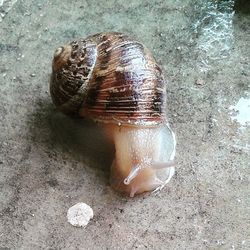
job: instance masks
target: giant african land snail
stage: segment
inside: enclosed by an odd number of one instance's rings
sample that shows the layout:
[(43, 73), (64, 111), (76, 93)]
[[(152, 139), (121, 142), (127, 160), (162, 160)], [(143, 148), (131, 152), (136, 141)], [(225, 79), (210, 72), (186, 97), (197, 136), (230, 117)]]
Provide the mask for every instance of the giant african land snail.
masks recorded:
[[(115, 145), (115, 158), (111, 167), (111, 176), (110, 181), (113, 188), (122, 192), (128, 193), (132, 197), (136, 194), (152, 190), (159, 190), (170, 180), (174, 173), (173, 159), (175, 154), (175, 137), (166, 120), (166, 87), (161, 70), (148, 50), (140, 43), (121, 33), (100, 33), (86, 38), (77, 40), (57, 49), (54, 54), (50, 90), (53, 101), (60, 110), (67, 114), (74, 114), (91, 119), (100, 123)], [(172, 140), (172, 147), (167, 147), (168, 140)]]

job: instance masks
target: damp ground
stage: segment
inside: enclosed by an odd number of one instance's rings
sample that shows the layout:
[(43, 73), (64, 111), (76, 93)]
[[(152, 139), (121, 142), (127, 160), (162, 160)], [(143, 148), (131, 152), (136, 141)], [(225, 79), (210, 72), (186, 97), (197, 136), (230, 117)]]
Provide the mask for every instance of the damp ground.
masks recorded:
[[(234, 11), (234, 1), (172, 1), (155, 0), (151, 1), (65, 1), (1, 0), (0, 5), (0, 209), (0, 249), (189, 249), (250, 249), (249, 230), (249, 204), (250, 130), (249, 120), (250, 78), (250, 16), (247, 1), (239, 1)], [(118, 31), (133, 35), (150, 49), (161, 66), (167, 80), (168, 114), (169, 121), (177, 136), (176, 174), (169, 184), (158, 194), (145, 194), (132, 199), (116, 193), (109, 186), (109, 170), (113, 155), (113, 148), (107, 144), (99, 130), (89, 122), (71, 119), (57, 112), (52, 104), (49, 92), (49, 80), (52, 56), (56, 48), (73, 39), (104, 31)], [(76, 228), (67, 223), (67, 209), (78, 202), (85, 202), (94, 209), (94, 217), (86, 228)]]

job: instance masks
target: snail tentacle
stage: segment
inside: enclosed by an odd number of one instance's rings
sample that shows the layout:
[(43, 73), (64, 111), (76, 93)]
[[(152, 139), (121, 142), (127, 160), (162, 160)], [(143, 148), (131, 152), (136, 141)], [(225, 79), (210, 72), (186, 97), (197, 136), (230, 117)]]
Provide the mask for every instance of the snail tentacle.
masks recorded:
[(173, 161), (165, 162), (152, 162), (151, 167), (154, 169), (163, 169), (173, 167), (175, 165), (175, 161), (171, 160)]
[(142, 165), (136, 165), (132, 167), (130, 172), (128, 176), (124, 179), (124, 183), (125, 185), (129, 185), (134, 178), (138, 175), (138, 173), (142, 167), (140, 166)]

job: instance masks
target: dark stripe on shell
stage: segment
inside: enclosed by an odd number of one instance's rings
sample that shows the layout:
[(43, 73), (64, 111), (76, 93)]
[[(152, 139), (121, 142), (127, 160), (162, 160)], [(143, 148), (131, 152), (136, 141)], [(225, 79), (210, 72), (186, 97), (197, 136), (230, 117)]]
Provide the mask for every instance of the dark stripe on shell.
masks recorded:
[[(104, 68), (102, 63), (98, 64), (103, 58), (107, 49), (104, 45), (108, 43), (103, 43), (103, 39), (101, 40), (102, 44), (99, 47), (101, 51), (95, 70), (96, 74), (105, 74), (94, 79), (89, 86), (88, 98), (85, 107), (90, 117), (95, 117), (98, 121), (100, 116), (105, 120), (118, 120), (127, 118), (134, 124), (138, 118), (145, 122), (148, 120), (152, 123), (152, 116), (157, 122), (165, 116), (165, 104), (164, 81), (160, 69), (150, 54), (147, 55), (149, 60), (145, 62), (145, 53), (148, 53), (140, 43), (129, 40), (125, 41), (121, 35), (119, 38), (119, 44), (113, 35), (104, 37), (109, 40), (109, 63), (104, 59)], [(98, 73), (97, 69), (102, 71)]]
[[(62, 67), (58, 72), (54, 72), (53, 81), (56, 83), (51, 86), (52, 95), (58, 95), (58, 90), (60, 92), (58, 97), (52, 98), (57, 105), (62, 105), (72, 99), (77, 95), (77, 99), (84, 101), (81, 109), (84, 109), (84, 114), (93, 119), (105, 122), (113, 122), (120, 121), (124, 123), (134, 124), (138, 123), (147, 125), (147, 123), (154, 124), (161, 122), (165, 117), (165, 108), (166, 104), (165, 91), (165, 84), (161, 70), (150, 53), (141, 43), (134, 41), (124, 34), (118, 33), (101, 33), (90, 37), (71, 42), (72, 52), (67, 64)], [(83, 85), (86, 85), (86, 95), (81, 98), (78, 94)], [(94, 65), (91, 77), (89, 75)], [(97, 53), (97, 59), (93, 56)]]

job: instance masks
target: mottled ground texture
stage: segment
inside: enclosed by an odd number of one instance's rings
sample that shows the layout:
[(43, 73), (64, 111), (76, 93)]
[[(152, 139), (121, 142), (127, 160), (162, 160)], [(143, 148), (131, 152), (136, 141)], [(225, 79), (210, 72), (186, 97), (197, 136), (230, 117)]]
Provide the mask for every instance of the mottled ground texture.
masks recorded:
[[(0, 1), (0, 87), (0, 250), (15, 249), (31, 250), (42, 249), (250, 249), (249, 232), (249, 207), (250, 125), (242, 125), (236, 120), (237, 114), (232, 108), (241, 98), (250, 101), (250, 15), (247, 9), (248, 1), (239, 1), (244, 7), (238, 5), (235, 15), (233, 9), (234, 1), (203, 1), (199, 0), (109, 1), (23, 0), (13, 1)], [(147, 194), (131, 199), (114, 192), (109, 186), (108, 177), (114, 149), (106, 143), (99, 131), (92, 124), (69, 118), (57, 112), (52, 104), (48, 90), (52, 56), (57, 47), (75, 38), (87, 36), (102, 31), (118, 31), (128, 33), (140, 40), (151, 50), (161, 66), (168, 81), (167, 91), (169, 120), (177, 136), (177, 174), (159, 195)], [(72, 227), (67, 221), (67, 209), (78, 202), (85, 202), (94, 209), (94, 218), (85, 229)]]

